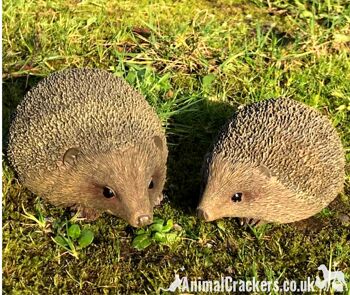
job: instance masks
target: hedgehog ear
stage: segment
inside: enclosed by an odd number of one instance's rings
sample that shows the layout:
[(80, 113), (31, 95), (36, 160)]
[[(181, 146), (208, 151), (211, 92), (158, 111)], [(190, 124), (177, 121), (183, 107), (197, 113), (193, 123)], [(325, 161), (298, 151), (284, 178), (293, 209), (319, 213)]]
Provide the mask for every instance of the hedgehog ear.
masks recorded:
[(271, 178), (273, 176), (269, 168), (263, 164), (261, 164), (259, 165), (259, 169), (267, 178)]
[(79, 157), (83, 154), (82, 153), (79, 148), (69, 148), (65, 153), (63, 157), (63, 163), (68, 166), (72, 166), (76, 165), (77, 162)]
[(163, 150), (163, 143), (162, 139), (158, 136), (154, 136), (153, 139), (153, 140), (155, 144), (158, 149)]

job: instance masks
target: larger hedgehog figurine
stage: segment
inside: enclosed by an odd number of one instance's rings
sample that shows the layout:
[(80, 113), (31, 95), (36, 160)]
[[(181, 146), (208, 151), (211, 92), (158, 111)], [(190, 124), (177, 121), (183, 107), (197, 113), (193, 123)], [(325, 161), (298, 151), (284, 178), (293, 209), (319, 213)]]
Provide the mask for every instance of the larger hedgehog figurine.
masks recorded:
[(8, 157), (23, 184), (36, 194), (43, 197), (56, 206), (80, 208), (81, 213), (89, 219), (96, 219), (101, 212), (108, 212), (124, 219), (133, 226), (137, 227), (152, 223), (153, 207), (160, 202), (166, 175), (167, 148), (165, 135), (158, 117), (146, 100), (122, 80), (103, 70), (91, 69), (71, 69), (56, 73), (43, 80), (27, 94), (18, 107), (10, 129)]
[(290, 99), (271, 99), (243, 107), (228, 123), (220, 133), (212, 151), (207, 157), (203, 169), (203, 192), (197, 214), (208, 222), (223, 217), (237, 217), (252, 224), (263, 222), (289, 223), (307, 218), (317, 213), (331, 202), (343, 188), (345, 169), (345, 158), (341, 142), (335, 130), (328, 119), (308, 106)]

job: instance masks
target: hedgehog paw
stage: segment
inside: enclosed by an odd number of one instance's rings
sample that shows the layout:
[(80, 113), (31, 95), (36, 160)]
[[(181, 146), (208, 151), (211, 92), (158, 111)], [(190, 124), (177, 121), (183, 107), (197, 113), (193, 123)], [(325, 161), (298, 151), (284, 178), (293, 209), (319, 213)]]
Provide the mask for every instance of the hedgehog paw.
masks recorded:
[(85, 207), (77, 206), (76, 206), (72, 208), (73, 210), (77, 211), (78, 217), (79, 218), (81, 218), (87, 221), (93, 221), (97, 219), (100, 215), (100, 213), (94, 209)]

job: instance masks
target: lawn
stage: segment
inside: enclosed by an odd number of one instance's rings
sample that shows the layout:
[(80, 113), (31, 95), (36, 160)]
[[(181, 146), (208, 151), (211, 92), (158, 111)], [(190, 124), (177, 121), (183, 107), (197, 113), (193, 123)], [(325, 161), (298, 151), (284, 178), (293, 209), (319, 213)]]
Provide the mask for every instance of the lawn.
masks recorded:
[[(168, 288), (176, 273), (189, 279), (217, 280), (222, 276), (231, 276), (236, 280), (303, 280), (323, 275), (316, 269), (323, 263), (330, 269), (343, 271), (350, 290), (350, 16), (350, 5), (347, 0), (309, 1), (288, 0), (146, 1), (75, 1), (40, 1), (6, 0), (3, 4), (3, 189), (3, 288), (5, 294), (161, 294), (160, 287)], [(174, 222), (173, 239), (162, 243), (155, 241), (143, 250), (134, 249), (132, 240), (140, 233), (121, 220), (106, 214), (95, 222), (88, 223), (78, 220), (63, 209), (54, 208), (21, 186), (7, 162), (5, 152), (10, 116), (26, 92), (48, 74), (70, 67), (93, 67), (105, 69), (121, 77), (142, 93), (156, 110), (166, 129), (169, 148), (168, 175), (164, 192), (166, 197), (161, 206), (155, 210), (155, 216)], [(239, 106), (261, 100), (280, 96), (291, 97), (319, 110), (330, 118), (340, 135), (346, 152), (347, 172), (344, 193), (319, 214), (305, 221), (282, 225), (272, 224), (258, 228), (242, 227), (232, 218), (206, 223), (195, 217), (195, 208), (199, 198), (200, 172), (203, 158), (220, 128)], [(52, 240), (58, 235), (67, 233), (67, 223), (76, 224), (95, 233), (93, 243), (83, 249), (67, 250)]]

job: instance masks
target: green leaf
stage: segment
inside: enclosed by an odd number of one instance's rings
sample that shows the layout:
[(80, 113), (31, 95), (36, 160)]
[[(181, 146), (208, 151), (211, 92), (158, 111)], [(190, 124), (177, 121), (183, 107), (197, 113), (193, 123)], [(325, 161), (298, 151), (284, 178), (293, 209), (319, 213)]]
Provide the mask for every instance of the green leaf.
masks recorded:
[(80, 237), (78, 241), (80, 248), (84, 248), (90, 245), (92, 242), (94, 238), (94, 235), (92, 231), (85, 229), (83, 229), (81, 233)]
[(127, 79), (125, 80), (131, 84), (133, 84), (135, 82), (137, 75), (134, 71), (129, 71), (125, 79)]
[(153, 237), (155, 241), (162, 243), (165, 243), (167, 241), (166, 236), (166, 234), (160, 232), (156, 232)]
[(151, 245), (152, 241), (148, 234), (144, 234), (136, 236), (132, 242), (132, 246), (138, 250), (142, 250), (146, 248), (150, 245)]
[(224, 232), (226, 231), (225, 222), (220, 220), (221, 221), (217, 221), (217, 227)]
[(148, 228), (153, 232), (161, 232), (163, 228), (163, 224), (157, 223), (155, 223), (153, 224)]
[(155, 217), (153, 221), (153, 224), (162, 224), (163, 225), (164, 224), (164, 220), (158, 217)]
[(299, 1), (297, 0), (295, 0), (295, 3), (299, 9), (303, 11), (306, 10), (305, 5)]
[(215, 79), (215, 75), (213, 74), (209, 74), (205, 76), (204, 76), (202, 81), (203, 85), (204, 90), (205, 89), (208, 89), (211, 85), (212, 83)]
[(147, 233), (146, 232), (146, 230), (144, 229), (140, 229), (136, 230), (136, 235), (139, 235)]
[(66, 240), (66, 239), (59, 235), (54, 238), (53, 239), (58, 245), (64, 248), (66, 248), (67, 245), (68, 247), (68, 244)]
[(91, 17), (87, 19), (87, 26), (89, 26), (97, 21), (97, 18), (95, 17)]
[(178, 238), (178, 234), (175, 232), (171, 233), (167, 233), (166, 236), (166, 242), (167, 244), (171, 244), (175, 242)]
[(300, 15), (301, 18), (311, 18), (313, 17), (313, 13), (307, 10), (304, 10)]
[(162, 232), (165, 233), (170, 231), (173, 227), (173, 221), (170, 219), (169, 219), (164, 227), (163, 226)]
[(81, 234), (81, 232), (80, 228), (78, 224), (74, 224), (69, 227), (67, 232), (69, 237), (73, 239), (74, 240), (75, 240), (79, 238)]

